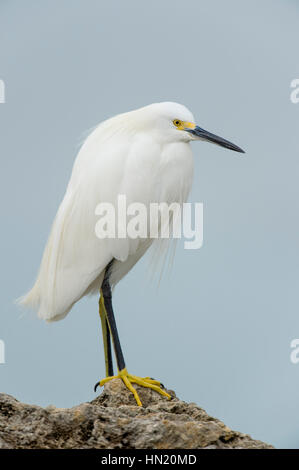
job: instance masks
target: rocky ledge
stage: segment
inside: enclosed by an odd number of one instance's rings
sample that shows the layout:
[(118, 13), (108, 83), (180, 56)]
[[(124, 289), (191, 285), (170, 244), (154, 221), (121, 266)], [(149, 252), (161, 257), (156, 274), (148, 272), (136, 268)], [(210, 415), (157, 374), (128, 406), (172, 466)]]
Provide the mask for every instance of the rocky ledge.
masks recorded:
[(84, 403), (69, 409), (57, 408), (51, 405), (45, 408), (21, 403), (11, 396), (4, 394), (0, 394), (0, 448), (55, 448), (142, 449), (186, 449), (209, 448), (241, 448), (262, 449), (273, 447), (246, 435), (232, 430), (220, 421), (210, 416), (202, 409), (194, 403), (186, 403), (178, 399), (172, 391), (168, 391), (173, 398), (169, 401), (151, 390), (136, 386), (144, 407), (137, 407), (133, 397), (120, 380), (116, 379), (105, 385), (104, 392), (90, 403)]

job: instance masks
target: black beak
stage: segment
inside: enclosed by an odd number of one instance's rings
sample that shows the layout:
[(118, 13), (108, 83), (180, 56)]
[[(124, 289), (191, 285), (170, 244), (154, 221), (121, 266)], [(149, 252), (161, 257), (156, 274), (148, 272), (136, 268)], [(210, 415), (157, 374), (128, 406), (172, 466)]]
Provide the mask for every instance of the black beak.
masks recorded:
[(197, 126), (193, 129), (189, 128), (185, 128), (186, 131), (192, 134), (195, 138), (195, 139), (204, 140), (215, 144), (240, 153), (246, 153), (241, 148), (234, 144), (222, 138), (203, 129)]

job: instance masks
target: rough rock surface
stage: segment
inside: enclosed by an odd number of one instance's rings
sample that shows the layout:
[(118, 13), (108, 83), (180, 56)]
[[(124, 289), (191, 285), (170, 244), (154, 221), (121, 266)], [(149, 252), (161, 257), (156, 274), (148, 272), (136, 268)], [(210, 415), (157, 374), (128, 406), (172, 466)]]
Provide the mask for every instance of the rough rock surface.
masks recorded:
[(77, 448), (172, 449), (221, 448), (271, 448), (271, 446), (228, 428), (224, 423), (210, 416), (202, 409), (193, 403), (186, 403), (176, 398), (174, 392), (169, 391), (173, 398), (169, 401), (151, 390), (136, 386), (144, 407), (136, 406), (133, 396), (125, 387), (121, 381), (117, 379), (106, 384), (103, 393), (90, 403), (84, 403), (69, 409), (62, 409), (51, 406), (44, 408), (38, 406), (23, 404), (7, 394), (0, 394), (0, 448)]

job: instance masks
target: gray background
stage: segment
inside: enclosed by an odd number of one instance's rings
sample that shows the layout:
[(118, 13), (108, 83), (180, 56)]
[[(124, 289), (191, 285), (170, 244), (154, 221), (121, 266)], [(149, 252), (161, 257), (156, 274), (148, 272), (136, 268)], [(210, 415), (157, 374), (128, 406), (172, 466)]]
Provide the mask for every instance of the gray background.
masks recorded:
[(105, 374), (96, 298), (81, 301), (63, 322), (47, 325), (31, 314), (24, 313), (12, 302), (31, 286), (36, 274), (50, 226), (63, 195), (78, 147), (87, 130), (109, 116), (153, 102), (171, 100), (183, 103), (193, 111), (199, 125), (233, 141), (247, 150), (245, 157), (205, 143), (195, 143), (195, 177), (190, 201), (204, 202), (204, 246), (199, 251), (186, 251), (179, 242), (173, 271), (160, 282), (148, 280), (148, 260), (144, 259), (116, 289), (115, 304), (120, 334), (129, 370), (134, 374), (158, 377), (184, 400), (194, 401), (230, 426), (281, 447), (299, 447), (298, 401), (299, 366), (290, 362), (290, 341), (299, 336), (298, 290), (299, 269), (298, 242), (298, 174), (299, 170), (298, 139), (299, 106), (290, 102), (290, 81), (299, 77), (298, 44), (299, 1), (295, 0), (231, 1), (167, 0), (160, 1), (26, 0), (0, 0), (0, 77), (6, 82), (6, 103), (0, 105), (1, 205), (1, 300), (0, 337), (6, 343), (6, 364), (0, 366), (1, 390), (29, 403), (67, 407), (94, 398), (93, 384)]

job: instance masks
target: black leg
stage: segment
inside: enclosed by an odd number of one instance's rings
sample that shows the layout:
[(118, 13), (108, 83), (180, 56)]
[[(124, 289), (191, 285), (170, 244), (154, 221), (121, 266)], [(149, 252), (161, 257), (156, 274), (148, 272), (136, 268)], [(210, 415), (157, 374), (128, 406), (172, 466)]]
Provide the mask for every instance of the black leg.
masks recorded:
[[(117, 365), (119, 371), (125, 369), (125, 363), (121, 347), (113, 311), (112, 302), (112, 294), (109, 279), (110, 271), (113, 261), (108, 264), (106, 269), (104, 279), (101, 288), (101, 296), (99, 302), (99, 310), (102, 326), (103, 338), (105, 355), (106, 377), (113, 376), (113, 365), (111, 343), (111, 335), (113, 342)], [(100, 383), (98, 381), (94, 388), (95, 392)]]
[(107, 342), (107, 349), (108, 367), (108, 376), (112, 376), (114, 373), (113, 368), (112, 351), (111, 346), (110, 333), (109, 326), (106, 319)]
[(120, 371), (125, 368), (125, 363), (121, 347), (117, 329), (113, 310), (112, 303), (112, 294), (110, 285), (109, 280), (109, 273), (106, 274), (102, 286), (102, 291), (104, 302), (105, 309), (107, 317), (109, 327), (113, 342), (118, 369)]
[[(112, 294), (109, 280), (112, 261), (106, 268), (104, 279), (101, 287), (100, 312), (105, 312), (101, 316), (103, 326), (103, 330), (108, 329), (110, 332), (109, 337), (107, 331), (104, 336), (104, 343), (106, 342), (105, 358), (108, 358), (108, 343), (110, 347), (110, 335), (111, 335), (113, 343), (118, 370), (118, 374), (115, 376), (109, 376), (97, 383), (95, 387), (95, 391), (98, 385), (103, 386), (111, 380), (117, 378), (122, 380), (124, 384), (134, 396), (138, 406), (143, 406), (136, 390), (132, 384), (136, 384), (143, 387), (150, 388), (171, 400), (171, 396), (166, 391), (161, 388), (161, 383), (148, 377), (141, 378), (131, 374), (129, 374), (126, 368), (116, 325), (112, 304)], [(109, 361), (106, 360), (106, 371), (109, 367)], [(110, 357), (111, 355), (111, 347), (110, 349)]]
[(102, 290), (101, 291), (101, 295), (99, 301), (99, 313), (101, 321), (104, 348), (105, 358), (105, 362), (106, 376), (113, 376), (113, 362), (112, 358), (111, 339), (110, 331), (108, 323), (104, 304), (104, 300)]

